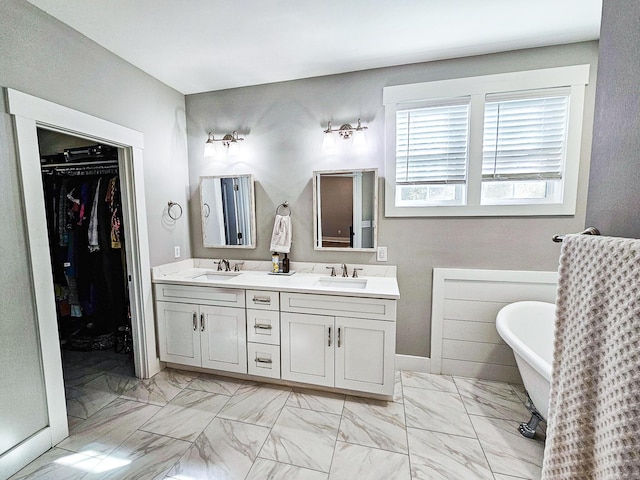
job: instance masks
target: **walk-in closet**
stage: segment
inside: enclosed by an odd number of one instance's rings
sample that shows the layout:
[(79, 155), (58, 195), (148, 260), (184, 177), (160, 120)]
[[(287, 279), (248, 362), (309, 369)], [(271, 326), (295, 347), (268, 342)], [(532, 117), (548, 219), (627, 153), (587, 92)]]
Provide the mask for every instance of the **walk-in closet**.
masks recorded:
[(134, 376), (133, 347), (131, 335), (131, 316), (127, 276), (126, 251), (118, 158), (119, 148), (45, 129), (38, 128), (38, 136), (47, 227), (51, 257), (51, 268), (65, 383), (66, 388), (83, 386), (91, 377), (91, 371), (99, 372), (110, 371), (121, 375)]

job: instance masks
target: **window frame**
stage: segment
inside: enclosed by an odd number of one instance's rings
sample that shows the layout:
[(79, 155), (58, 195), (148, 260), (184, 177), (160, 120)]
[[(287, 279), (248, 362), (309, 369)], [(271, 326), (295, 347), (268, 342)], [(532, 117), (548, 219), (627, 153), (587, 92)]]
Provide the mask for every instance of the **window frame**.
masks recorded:
[[(590, 67), (589, 64), (479, 76), (383, 87), (383, 103), (385, 107), (385, 216), (389, 217), (526, 216), (548, 216), (575, 215), (576, 209), (583, 123), (585, 88), (588, 83)], [(513, 93), (556, 88), (566, 86), (570, 89), (565, 166), (562, 177), (563, 181), (562, 203), (500, 204), (481, 204), (484, 103), (487, 95)], [(396, 112), (399, 106), (404, 107), (408, 103), (454, 99), (470, 95), (470, 101), (466, 204), (462, 205), (396, 206)]]

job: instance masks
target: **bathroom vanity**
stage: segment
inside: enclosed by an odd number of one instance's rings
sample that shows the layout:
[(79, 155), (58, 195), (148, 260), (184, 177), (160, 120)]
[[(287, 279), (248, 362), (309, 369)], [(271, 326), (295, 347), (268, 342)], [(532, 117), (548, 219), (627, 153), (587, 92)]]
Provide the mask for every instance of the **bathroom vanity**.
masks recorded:
[(176, 368), (185, 368), (288, 384), (312, 385), (356, 393), (389, 397), (393, 395), (396, 324), (396, 303), (399, 296), (395, 267), (360, 265), (359, 278), (330, 276), (327, 267), (339, 267), (333, 264), (292, 263), (293, 275), (272, 275), (267, 272), (271, 263), (244, 261), (241, 272), (219, 271), (216, 261), (207, 259), (192, 259), (153, 268), (158, 343), (160, 359)]

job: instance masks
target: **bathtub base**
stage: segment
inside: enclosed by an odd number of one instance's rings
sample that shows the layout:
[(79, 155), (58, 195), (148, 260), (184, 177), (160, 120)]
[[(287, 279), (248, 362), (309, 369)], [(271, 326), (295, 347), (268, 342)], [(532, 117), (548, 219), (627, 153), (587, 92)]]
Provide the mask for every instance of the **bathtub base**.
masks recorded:
[(527, 392), (527, 400), (526, 404), (527, 409), (531, 412), (531, 417), (529, 422), (524, 422), (519, 425), (518, 429), (521, 434), (525, 437), (531, 439), (535, 437), (536, 430), (540, 422), (544, 420), (543, 418), (536, 408)]

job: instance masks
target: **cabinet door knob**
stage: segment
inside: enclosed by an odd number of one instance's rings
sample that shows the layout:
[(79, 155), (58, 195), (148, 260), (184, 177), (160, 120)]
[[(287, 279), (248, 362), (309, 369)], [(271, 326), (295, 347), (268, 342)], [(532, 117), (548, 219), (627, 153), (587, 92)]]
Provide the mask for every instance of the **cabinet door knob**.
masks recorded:
[(330, 348), (331, 344), (331, 327), (328, 327), (328, 345)]
[(201, 324), (201, 331), (204, 331), (205, 329), (205, 317), (204, 313), (202, 313), (200, 318)]
[(197, 329), (197, 314), (195, 311), (193, 314), (193, 330), (196, 331)]

